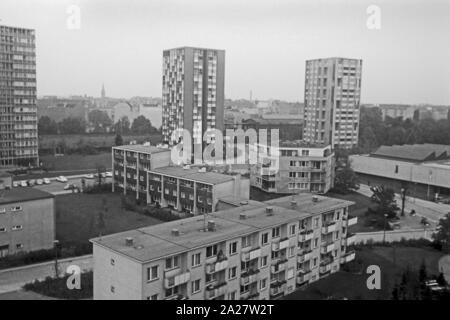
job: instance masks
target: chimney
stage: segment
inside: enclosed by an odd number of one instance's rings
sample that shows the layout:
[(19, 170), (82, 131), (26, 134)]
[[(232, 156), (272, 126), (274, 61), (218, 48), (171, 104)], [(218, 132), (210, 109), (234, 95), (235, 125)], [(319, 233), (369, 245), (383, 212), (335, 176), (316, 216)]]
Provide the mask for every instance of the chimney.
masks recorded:
[(127, 237), (125, 240), (126, 247), (127, 246), (133, 246), (134, 240), (132, 237)]
[(209, 220), (208, 223), (207, 227), (208, 231), (212, 231), (211, 232), (216, 230), (216, 225), (214, 220)]
[(273, 216), (273, 208), (272, 206), (268, 206), (267, 208), (266, 206), (266, 211), (267, 215), (271, 216), (272, 214)]
[(243, 212), (239, 214), (239, 219), (241, 220), (245, 220), (247, 217), (246, 213)]
[(179, 236), (180, 234), (179, 229), (174, 228), (174, 229), (171, 230), (171, 235), (174, 236)]

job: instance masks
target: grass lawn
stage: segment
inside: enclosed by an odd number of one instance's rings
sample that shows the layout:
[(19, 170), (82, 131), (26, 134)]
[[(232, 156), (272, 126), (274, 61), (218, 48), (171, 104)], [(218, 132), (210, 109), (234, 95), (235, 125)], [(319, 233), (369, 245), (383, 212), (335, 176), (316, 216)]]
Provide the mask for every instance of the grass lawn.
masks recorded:
[(104, 198), (106, 202), (107, 211), (104, 215), (105, 226), (103, 234), (109, 234), (161, 223), (161, 221), (154, 218), (145, 216), (122, 208), (120, 195), (116, 193), (92, 194), (82, 194), (73, 194), (56, 196), (56, 237), (63, 245), (69, 243), (74, 244), (87, 243), (90, 238), (97, 237), (100, 233), (97, 223), (98, 217), (98, 212), (102, 210), (102, 204)]
[(251, 186), (250, 191), (250, 199), (256, 201), (260, 201), (262, 202), (278, 198), (287, 196), (290, 194), (286, 194), (268, 193), (266, 192), (261, 190), (258, 188)]
[[(331, 297), (339, 299), (340, 298), (373, 300), (382, 299), (390, 299), (394, 285), (400, 281), (401, 274), (405, 267), (409, 265), (413, 269), (418, 270), (423, 259), (426, 262), (428, 274), (438, 274), (438, 260), (444, 254), (430, 248), (398, 247), (394, 248), (390, 247), (378, 247), (370, 248), (366, 247), (356, 252), (356, 260), (362, 262), (362, 273), (358, 274), (342, 271), (336, 273), (331, 275), (326, 278), (311, 284), (303, 290), (299, 290), (285, 297), (285, 299), (296, 300), (309, 300), (326, 299)], [(369, 275), (365, 272), (368, 265), (379, 265), (381, 272), (381, 290), (368, 290), (366, 282)]]
[(350, 231), (354, 233), (357, 232), (364, 232), (376, 231), (378, 230), (370, 226), (365, 226), (367, 218), (365, 214), (368, 208), (374, 205), (371, 201), (370, 198), (363, 195), (359, 193), (355, 192), (347, 194), (341, 194), (330, 192), (325, 196), (356, 202), (350, 209), (350, 214), (358, 217), (358, 223), (350, 228)]
[(111, 168), (111, 152), (104, 152), (98, 154), (90, 155), (86, 155), (74, 154), (61, 156), (45, 155), (39, 158), (42, 163), (43, 161), (43, 165), (51, 171), (63, 171), (65, 170), (72, 171), (88, 169), (95, 169), (99, 166), (103, 166), (106, 168)]

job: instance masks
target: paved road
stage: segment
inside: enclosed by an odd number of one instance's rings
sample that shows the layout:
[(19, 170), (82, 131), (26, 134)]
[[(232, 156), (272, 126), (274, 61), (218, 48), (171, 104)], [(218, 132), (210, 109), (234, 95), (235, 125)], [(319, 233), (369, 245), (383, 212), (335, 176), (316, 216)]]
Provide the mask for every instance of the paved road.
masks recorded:
[[(450, 212), (450, 205), (442, 204), (411, 197), (406, 197), (405, 206), (405, 213), (408, 214), (411, 210), (415, 210), (417, 216), (425, 217), (431, 222), (437, 224), (442, 217), (446, 214)], [(361, 184), (360, 188), (357, 192), (366, 196), (371, 197), (373, 193), (369, 186)], [(396, 200), (398, 205), (401, 206), (401, 198), (399, 194), (396, 194)]]
[[(0, 270), (0, 294), (3, 293), (20, 290), (23, 285), (37, 279), (42, 280), (49, 276), (54, 278), (55, 274), (55, 263), (53, 261), (43, 263), (10, 269)], [(64, 259), (59, 262), (59, 268), (60, 274), (64, 274), (69, 265), (76, 265), (80, 267), (82, 271), (88, 271), (93, 269), (92, 260), (92, 255), (84, 256)]]
[[(72, 192), (71, 190), (64, 190), (64, 188), (69, 182), (69, 184), (73, 184), (79, 187), (81, 187), (81, 180), (83, 179), (83, 175), (77, 175), (75, 176), (67, 176), (68, 182), (64, 183), (56, 181), (55, 177), (51, 179), (51, 183), (47, 185), (35, 185), (33, 188), (39, 189), (56, 195), (61, 194), (73, 193)], [(94, 178), (95, 179), (88, 179), (84, 178), (85, 181), (87, 186), (94, 184), (98, 180)], [(105, 178), (105, 183), (109, 183), (111, 182), (111, 178)], [(32, 188), (30, 187), (24, 187), (27, 188)]]

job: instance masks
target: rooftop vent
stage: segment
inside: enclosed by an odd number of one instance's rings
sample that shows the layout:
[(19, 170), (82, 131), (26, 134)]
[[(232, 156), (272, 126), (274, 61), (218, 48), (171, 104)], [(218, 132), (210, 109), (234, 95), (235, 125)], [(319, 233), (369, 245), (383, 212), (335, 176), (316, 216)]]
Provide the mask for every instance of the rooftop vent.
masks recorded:
[(246, 213), (240, 213), (239, 215), (239, 219), (242, 220), (248, 219), (247, 218), (247, 217)]
[(216, 225), (215, 221), (211, 220), (208, 221), (207, 230), (210, 231), (215, 231), (216, 229)]
[(248, 203), (248, 201), (246, 200), (242, 201), (239, 203), (242, 205), (247, 205)]
[(297, 206), (297, 202), (295, 200), (291, 200), (290, 205), (291, 203), (291, 207), (296, 207)]
[(171, 232), (172, 236), (179, 236), (180, 234), (179, 229), (174, 228)]
[(133, 246), (134, 240), (132, 237), (127, 237), (125, 240), (126, 247), (127, 246)]
[(318, 196), (314, 195), (313, 197), (312, 195), (312, 201), (314, 202), (318, 202), (319, 200)]
[(270, 207), (266, 207), (266, 211), (267, 215), (273, 215), (273, 207), (269, 206)]
[(199, 169), (198, 172), (201, 173), (206, 173), (206, 167), (203, 167)]

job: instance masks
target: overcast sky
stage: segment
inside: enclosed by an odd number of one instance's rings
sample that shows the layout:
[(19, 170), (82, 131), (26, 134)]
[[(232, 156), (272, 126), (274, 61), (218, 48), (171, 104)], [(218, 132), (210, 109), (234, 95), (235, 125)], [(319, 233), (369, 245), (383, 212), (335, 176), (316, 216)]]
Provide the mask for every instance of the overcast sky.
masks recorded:
[[(387, 1), (345, 0), (324, 1), (316, 0), (124, 0), (0, 0), (0, 24), (36, 28), (37, 42), (38, 95), (55, 95), (83, 94), (99, 96), (103, 81), (108, 96), (128, 98), (135, 95), (156, 97), (161, 96), (162, 50), (179, 46), (200, 46), (226, 50), (225, 93), (227, 98), (248, 98), (251, 89), (255, 99), (277, 98), (292, 101), (303, 101), (305, 59), (338, 56), (363, 59), (362, 103), (419, 103), (450, 104), (450, 0), (391, 0)], [(369, 16), (365, 11), (370, 4), (381, 8), (381, 29), (369, 30), (366, 23)], [(77, 5), (81, 10), (81, 29), (73, 30), (67, 28), (68, 15), (66, 11), (69, 5)]]

